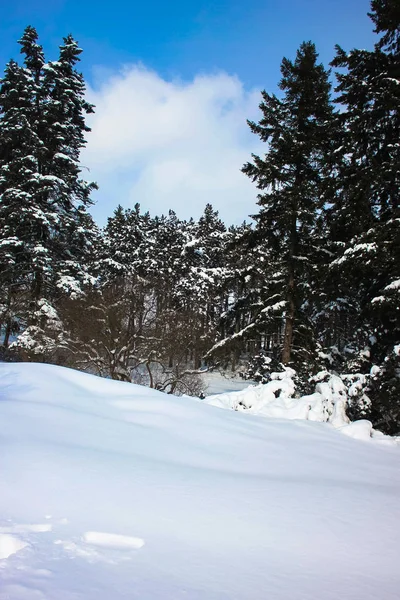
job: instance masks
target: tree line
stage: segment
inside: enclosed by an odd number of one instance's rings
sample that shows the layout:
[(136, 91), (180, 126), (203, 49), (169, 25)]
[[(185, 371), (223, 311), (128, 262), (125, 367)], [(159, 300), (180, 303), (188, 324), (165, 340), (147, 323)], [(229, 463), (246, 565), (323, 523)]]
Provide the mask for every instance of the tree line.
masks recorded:
[(46, 62), (34, 28), (28, 27), (20, 41), (24, 66), (10, 60), (0, 87), (0, 320), (2, 324), (4, 353), (17, 352), (23, 359), (53, 361), (119, 379), (140, 382), (169, 392), (199, 394), (202, 386), (196, 374), (207, 366), (242, 370), (245, 377), (266, 382), (271, 370), (295, 367), (301, 389), (309, 390), (311, 376), (322, 370), (338, 372), (348, 385), (352, 417), (366, 416), (387, 433), (398, 432), (400, 417), (400, 216), (399, 204), (400, 128), (400, 6), (396, 0), (372, 0), (370, 14), (377, 40), (373, 50), (344, 50), (338, 46), (329, 71), (320, 63), (314, 43), (304, 41), (293, 60), (282, 59), (278, 96), (262, 91), (259, 122), (249, 122), (250, 130), (265, 143), (265, 156), (252, 156), (242, 170), (258, 187), (258, 209), (251, 222), (227, 228), (209, 203), (199, 220), (181, 221), (173, 211), (156, 218), (141, 210), (140, 204), (128, 210), (119, 206), (101, 231), (87, 211), (95, 184), (82, 181), (78, 155), (86, 140), (85, 115), (94, 110), (84, 97), (84, 80), (75, 67), (81, 51), (71, 36), (64, 39), (57, 62)]

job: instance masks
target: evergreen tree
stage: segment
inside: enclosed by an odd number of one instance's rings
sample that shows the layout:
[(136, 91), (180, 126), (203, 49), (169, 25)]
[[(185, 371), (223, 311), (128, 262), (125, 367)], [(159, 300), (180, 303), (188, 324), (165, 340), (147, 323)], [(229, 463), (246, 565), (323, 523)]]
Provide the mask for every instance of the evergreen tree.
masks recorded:
[(75, 295), (83, 293), (82, 286), (90, 280), (87, 262), (97, 233), (92, 219), (86, 212), (90, 191), (96, 186), (80, 180), (79, 152), (85, 143), (84, 135), (87, 130), (83, 116), (94, 109), (84, 101), (84, 85), (82, 77), (73, 69), (80, 51), (71, 37), (66, 38), (61, 48), (59, 61), (46, 65), (36, 30), (28, 26), (19, 42), (24, 59), (24, 67), (19, 67), (14, 61), (10, 61), (1, 84), (0, 99), (0, 184), (1, 262), (7, 264), (3, 276), (8, 278), (5, 305), (9, 307), (15, 290), (23, 290), (23, 300), (18, 306), (16, 318), (22, 327), (29, 326), (18, 342), (29, 351), (35, 351), (35, 336), (44, 339), (46, 324), (55, 321), (48, 316), (56, 314), (55, 304), (64, 292)]
[(334, 115), (330, 99), (329, 73), (317, 61), (318, 56), (314, 44), (309, 42), (301, 44), (294, 62), (284, 58), (281, 67), (282, 79), (279, 86), (283, 93), (282, 99), (263, 91), (260, 107), (263, 116), (259, 123), (249, 122), (250, 129), (269, 145), (265, 158), (253, 155), (253, 162), (243, 166), (243, 172), (255, 181), (262, 192), (259, 196), (260, 211), (255, 217), (257, 242), (267, 245), (274, 266), (268, 305), (263, 308), (266, 314), (273, 313), (275, 322), (279, 312), (284, 320), (284, 326), (281, 359), (284, 364), (296, 359), (296, 350), (312, 350), (315, 340), (310, 332), (310, 325), (305, 308), (310, 299), (310, 274), (316, 262), (316, 249), (322, 244), (318, 234), (319, 216), (327, 199), (329, 157), (333, 148)]
[[(376, 0), (371, 3), (372, 11), (370, 15), (375, 25), (375, 32), (382, 34), (373, 51), (353, 50), (348, 54), (339, 47), (332, 65), (345, 70), (338, 74), (337, 101), (345, 106), (340, 116), (344, 123), (342, 167), (340, 171), (340, 188), (332, 211), (333, 233), (340, 254), (332, 266), (332, 271), (352, 281), (351, 289), (346, 291), (355, 316), (350, 331), (354, 348), (353, 352), (364, 355), (364, 370), (375, 364), (382, 376), (375, 377), (374, 390), (385, 389), (384, 379), (393, 373), (393, 363), (399, 360), (395, 349), (400, 341), (400, 320), (398, 308), (400, 303), (400, 208), (399, 200), (400, 180), (400, 11), (398, 2), (391, 0)], [(374, 403), (374, 421), (381, 410), (382, 419), (389, 408), (391, 395), (387, 395), (383, 403), (383, 394), (375, 394), (380, 404)], [(353, 225), (343, 227), (346, 222)], [(355, 362), (352, 356), (349, 363)]]
[(143, 274), (145, 267), (145, 260), (149, 243), (148, 234), (150, 219), (149, 213), (141, 214), (138, 202), (133, 209), (128, 209), (124, 210), (122, 206), (118, 204), (113, 216), (109, 218), (104, 233), (103, 244), (102, 261), (105, 279), (109, 279), (116, 275), (123, 276)]
[(50, 195), (53, 205), (57, 205), (62, 212), (73, 221), (74, 215), (73, 209), (81, 204), (85, 206), (91, 204), (90, 193), (96, 186), (92, 183), (88, 183), (80, 179), (81, 168), (79, 164), (80, 151), (86, 145), (85, 134), (91, 130), (85, 123), (85, 115), (93, 113), (94, 107), (85, 100), (85, 87), (83, 76), (75, 70), (75, 66), (82, 51), (75, 40), (70, 35), (64, 38), (64, 43), (60, 47), (60, 53), (58, 61), (48, 63), (44, 68), (45, 73), (44, 82), (45, 89), (49, 89), (49, 97), (44, 110), (44, 116), (46, 123), (46, 129), (44, 139), (45, 154), (44, 170), (54, 177), (54, 187)]
[[(58, 273), (62, 278), (61, 283), (56, 281), (56, 286), (62, 286), (67, 292), (66, 277), (70, 281), (74, 280), (74, 290), (78, 288), (87, 278), (87, 269), (85, 263), (85, 237), (90, 238), (94, 228), (93, 221), (86, 212), (86, 207), (91, 204), (90, 192), (98, 187), (93, 182), (89, 183), (80, 178), (81, 168), (79, 163), (80, 151), (86, 145), (85, 134), (91, 130), (85, 123), (85, 115), (93, 113), (93, 106), (85, 100), (85, 87), (83, 76), (75, 70), (75, 66), (82, 51), (70, 34), (61, 46), (58, 61), (49, 63), (44, 66), (44, 88), (48, 93), (47, 101), (43, 107), (43, 116), (46, 126), (43, 137), (42, 173), (46, 188), (44, 193), (48, 208), (55, 216), (51, 233), (51, 243), (53, 255), (57, 260), (58, 269), (53, 271), (56, 278)], [(72, 243), (77, 241), (77, 232), (80, 238), (80, 243)]]
[(183, 251), (182, 277), (177, 281), (177, 293), (191, 315), (192, 327), (194, 364), (196, 368), (200, 367), (201, 358), (216, 340), (221, 316), (224, 309), (224, 300), (226, 276), (226, 246), (230, 235), (221, 219), (209, 202), (197, 223), (190, 223), (186, 231), (188, 236)]
[(44, 84), (44, 71), (45, 60), (42, 46), (38, 44), (38, 35), (34, 27), (28, 26), (25, 30), (19, 42), (24, 59), (24, 69), (29, 81), (30, 108), (29, 117), (29, 125), (35, 136), (35, 144), (30, 144), (30, 155), (33, 161), (33, 168), (30, 173), (22, 174), (17, 185), (22, 188), (27, 184), (31, 186), (31, 194), (29, 204), (27, 235), (26, 241), (31, 248), (30, 256), (32, 281), (31, 282), (31, 305), (32, 311), (27, 321), (32, 321), (37, 308), (33, 304), (41, 298), (43, 290), (43, 283), (51, 272), (51, 255), (48, 248), (49, 230), (55, 222), (56, 216), (53, 211), (49, 212), (47, 202), (47, 193), (50, 182), (44, 177), (46, 173), (43, 168), (45, 147), (43, 143), (44, 133), (47, 125), (43, 113), (43, 108), (47, 101), (48, 91)]
[(35, 192), (34, 176), (37, 170), (34, 149), (38, 147), (38, 138), (32, 126), (33, 119), (32, 86), (28, 73), (11, 60), (6, 68), (4, 77), (1, 83), (0, 94), (0, 228), (1, 235), (0, 258), (1, 322), (5, 325), (4, 346), (8, 345), (13, 321), (21, 307), (17, 300), (22, 298), (30, 284), (30, 278), (33, 254), (37, 263), (47, 260), (39, 246), (35, 245), (37, 234), (45, 215), (31, 202)]

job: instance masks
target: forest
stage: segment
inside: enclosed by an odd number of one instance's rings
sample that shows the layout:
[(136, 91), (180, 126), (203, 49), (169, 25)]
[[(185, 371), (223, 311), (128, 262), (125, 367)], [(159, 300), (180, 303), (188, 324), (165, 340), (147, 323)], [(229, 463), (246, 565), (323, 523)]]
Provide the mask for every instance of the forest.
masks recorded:
[(46, 362), (66, 366), (118, 380), (143, 384), (171, 394), (202, 395), (201, 373), (209, 369), (240, 372), (246, 380), (268, 383), (270, 372), (294, 368), (299, 393), (311, 391), (313, 378), (338, 374), (351, 392), (348, 410), (351, 418), (366, 418), (385, 433), (398, 434), (400, 425), (400, 5), (397, 0), (372, 0), (369, 16), (377, 40), (372, 50), (337, 48), (329, 66), (321, 64), (313, 41), (302, 42), (295, 57), (282, 59), (278, 96), (261, 91), (259, 122), (248, 121), (249, 128), (265, 144), (265, 155), (251, 155), (241, 171), (254, 182), (254, 206), (247, 207), (251, 219), (238, 227), (223, 223), (214, 207), (207, 201), (200, 219), (181, 220), (173, 211), (154, 217), (139, 205), (125, 209), (116, 189), (114, 203), (120, 203), (101, 229), (90, 215), (91, 195), (97, 183), (83, 180), (80, 155), (90, 131), (84, 118), (96, 109), (85, 98), (85, 82), (77, 67), (82, 50), (71, 34), (62, 40), (57, 61), (46, 61), (36, 29), (28, 25), (19, 41), (22, 62), (9, 61), (0, 82), (0, 290), (1, 360)]

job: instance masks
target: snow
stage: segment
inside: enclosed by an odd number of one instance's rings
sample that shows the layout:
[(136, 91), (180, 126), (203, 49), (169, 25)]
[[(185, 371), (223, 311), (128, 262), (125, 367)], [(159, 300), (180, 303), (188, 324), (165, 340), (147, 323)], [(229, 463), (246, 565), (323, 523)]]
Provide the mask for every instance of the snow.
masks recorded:
[(374, 297), (371, 301), (372, 304), (381, 303), (385, 302), (386, 299), (385, 296), (376, 296), (378, 297)]
[(21, 533), (34, 532), (38, 533), (52, 531), (52, 525), (48, 523), (42, 524), (36, 524), (16, 525), (0, 527), (0, 533)]
[(63, 291), (73, 299), (76, 299), (82, 296), (83, 294), (79, 281), (74, 277), (67, 275), (61, 275), (58, 279), (56, 286), (59, 290)]
[[(171, 396), (132, 384), (116, 382), (46, 364), (0, 364), (0, 600), (179, 600), (258, 600), (263, 597), (278, 600), (348, 600), (397, 599), (400, 580), (398, 561), (400, 476), (398, 446), (371, 443), (371, 424), (363, 421), (334, 428), (330, 423), (276, 418), (218, 409), (198, 400)], [(273, 384), (290, 389), (290, 377), (284, 377)], [(336, 398), (339, 389), (332, 384), (329, 392)]]
[(385, 290), (396, 290), (400, 289), (400, 279), (397, 279), (385, 287)]
[(254, 382), (242, 378), (236, 373), (232, 371), (227, 371), (223, 373), (217, 371), (206, 371), (201, 377), (206, 395), (212, 395), (235, 391), (248, 388), (249, 384)]
[(101, 532), (86, 532), (82, 538), (85, 543), (93, 545), (120, 549), (124, 549), (128, 548), (133, 549), (139, 549), (146, 543), (140, 538), (124, 535), (112, 534)]
[[(349, 424), (349, 420), (346, 414), (348, 400), (359, 395), (364, 405), (369, 404), (369, 398), (362, 392), (366, 377), (362, 374), (346, 375), (341, 376), (322, 371), (312, 378), (315, 384), (315, 393), (298, 397), (295, 382), (296, 371), (288, 367), (282, 372), (270, 374), (271, 381), (266, 384), (251, 385), (239, 391), (228, 391), (208, 396), (203, 402), (216, 407), (271, 418), (280, 418), (293, 420), (297, 419), (328, 423), (342, 433), (359, 440), (368, 440), (387, 445), (400, 445), (400, 438), (387, 436), (374, 430), (370, 421), (363, 420)], [(371, 375), (376, 374), (377, 370), (372, 370)]]
[(57, 152), (54, 156), (55, 159), (59, 159), (71, 162), (76, 162), (69, 156), (63, 153), (59, 152)]
[(263, 313), (276, 312), (277, 312), (284, 309), (286, 305), (286, 301), (279, 301), (273, 305), (265, 307), (261, 312)]
[(15, 554), (28, 545), (17, 538), (11, 535), (5, 534), (0, 534), (0, 560), (8, 558), (12, 555)]
[(339, 429), (344, 434), (355, 439), (362, 440), (367, 440), (371, 438), (373, 430), (371, 421), (366, 420), (359, 420), (344, 426)]

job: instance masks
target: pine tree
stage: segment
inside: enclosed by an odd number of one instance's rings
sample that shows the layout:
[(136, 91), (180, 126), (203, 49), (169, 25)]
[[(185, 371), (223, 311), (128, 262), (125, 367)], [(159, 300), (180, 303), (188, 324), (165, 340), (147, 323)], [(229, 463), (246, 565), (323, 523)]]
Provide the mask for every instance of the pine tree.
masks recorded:
[[(32, 276), (33, 272), (49, 271), (49, 258), (42, 242), (43, 225), (46, 221), (46, 216), (42, 205), (37, 202), (38, 155), (41, 145), (37, 124), (37, 97), (39, 76), (35, 77), (29, 69), (22, 68), (13, 60), (6, 67), (0, 90), (0, 215), (1, 247), (0, 253), (2, 266), (1, 282), (2, 294), (6, 297), (4, 305), (7, 309), (6, 326), (4, 345), (8, 345), (11, 323), (14, 319), (20, 320), (22, 307), (27, 305), (34, 283)], [(36, 45), (29, 60), (40, 70), (43, 58), (40, 46)], [(27, 33), (34, 38), (34, 30), (28, 28)]]
[(75, 70), (75, 66), (82, 51), (75, 40), (70, 35), (64, 38), (64, 43), (60, 47), (60, 53), (58, 61), (48, 63), (44, 68), (45, 73), (44, 82), (45, 89), (49, 89), (49, 97), (44, 110), (44, 116), (46, 123), (46, 132), (43, 140), (46, 151), (44, 163), (45, 170), (54, 177), (54, 187), (50, 195), (53, 203), (68, 217), (72, 210), (71, 220), (74, 216), (73, 208), (81, 204), (85, 206), (91, 204), (90, 193), (96, 186), (92, 183), (88, 183), (80, 179), (81, 168), (79, 164), (80, 151), (86, 145), (85, 134), (91, 130), (85, 123), (85, 115), (95, 112), (94, 107), (85, 100), (85, 87), (83, 76)]
[[(206, 354), (207, 359), (211, 358), (234, 370), (245, 357), (257, 355), (261, 349), (270, 355), (275, 355), (280, 342), (282, 303), (280, 305), (283, 274), (273, 270), (276, 265), (272, 260), (270, 251), (250, 224), (245, 222), (239, 226), (230, 226), (225, 241), (221, 284), (219, 294), (221, 299), (218, 328), (216, 327), (216, 342)], [(272, 287), (276, 285), (276, 296), (271, 295)]]
[[(38, 44), (38, 36), (34, 27), (28, 26), (20, 40), (21, 52), (24, 56), (24, 70), (29, 80), (30, 109), (29, 116), (29, 125), (36, 139), (34, 144), (30, 144), (30, 154), (33, 160), (33, 168), (30, 173), (22, 174), (19, 181), (19, 188), (29, 184), (32, 190), (30, 198), (28, 217), (30, 222), (28, 228), (29, 232), (26, 241), (31, 247), (30, 257), (32, 273), (31, 290), (31, 297), (33, 301), (38, 301), (42, 295), (43, 282), (48, 276), (51, 270), (51, 259), (47, 242), (49, 238), (49, 230), (54, 222), (54, 214), (49, 214), (46, 198), (48, 183), (43, 177), (43, 157), (44, 151), (43, 138), (46, 128), (46, 124), (43, 113), (43, 107), (47, 100), (48, 91), (44, 84), (43, 68), (45, 63), (45, 59), (42, 46)], [(32, 321), (32, 314), (28, 320)]]
[[(0, 184), (1, 260), (4, 265), (3, 277), (8, 277), (5, 306), (10, 307), (15, 290), (23, 291), (23, 300), (18, 306), (16, 319), (22, 328), (29, 326), (18, 342), (27, 349), (35, 351), (35, 336), (44, 339), (46, 323), (55, 322), (49, 316), (57, 313), (54, 303), (65, 293), (75, 295), (83, 293), (82, 286), (90, 280), (88, 264), (91, 247), (97, 234), (93, 221), (86, 212), (90, 191), (96, 186), (80, 180), (79, 152), (85, 143), (84, 134), (88, 131), (84, 119), (85, 114), (94, 109), (84, 101), (84, 85), (82, 77), (73, 69), (80, 51), (71, 37), (66, 38), (60, 50), (60, 61), (46, 65), (42, 48), (39, 44), (36, 29), (28, 26), (19, 42), (24, 59), (24, 67), (19, 67), (13, 60), (9, 64), (1, 84), (0, 101)], [(8, 328), (10, 323), (10, 310), (8, 310)], [(43, 350), (44, 346), (41, 341), (38, 346)]]
[[(94, 227), (93, 221), (86, 212), (86, 208), (91, 204), (90, 193), (98, 186), (92, 182), (88, 183), (80, 178), (82, 168), (79, 162), (81, 149), (86, 145), (85, 134), (91, 130), (85, 123), (85, 115), (93, 113), (94, 107), (85, 100), (85, 87), (83, 76), (75, 70), (75, 66), (82, 51), (70, 34), (60, 47), (59, 61), (44, 65), (44, 88), (49, 94), (46, 103), (43, 107), (43, 116), (46, 123), (43, 139), (44, 148), (42, 164), (43, 179), (48, 186), (45, 193), (49, 210), (56, 213), (51, 235), (52, 252), (57, 259), (58, 269), (54, 273), (55, 277), (59, 274), (62, 280), (55, 285), (67, 291), (66, 278), (72, 283), (74, 278), (73, 288), (77, 289), (87, 279), (87, 270), (85, 266), (85, 245), (83, 241), (85, 234), (89, 238), (92, 234)], [(72, 243), (78, 231), (82, 243)]]
[(147, 235), (149, 216), (148, 214), (142, 215), (140, 211), (140, 206), (137, 202), (133, 210), (129, 209), (124, 210), (122, 206), (118, 205), (113, 216), (109, 218), (104, 232), (103, 245), (102, 262), (105, 280), (118, 276), (127, 276), (142, 273), (144, 266), (144, 261), (148, 239)]
[[(374, 365), (381, 371), (380, 384), (375, 380), (374, 389), (385, 389), (384, 378), (393, 372), (393, 363), (399, 360), (395, 349), (400, 342), (400, 320), (398, 307), (400, 303), (400, 213), (399, 195), (400, 191), (400, 10), (397, 0), (376, 0), (371, 3), (372, 11), (370, 15), (375, 25), (375, 32), (382, 34), (372, 51), (352, 50), (349, 54), (339, 47), (332, 65), (346, 71), (338, 73), (338, 101), (346, 108), (340, 113), (344, 123), (343, 146), (343, 162), (340, 174), (340, 188), (333, 209), (333, 233), (341, 251), (332, 268), (352, 281), (352, 288), (348, 291), (349, 303), (356, 315), (351, 328), (354, 350), (364, 356), (364, 370)], [(375, 422), (379, 412), (391, 411), (389, 395), (376, 394), (377, 402), (374, 407)]]
[[(366, 303), (383, 294), (390, 304), (399, 274), (396, 268), (399, 233), (398, 228), (400, 175), (398, 166), (400, 162), (400, 147), (399, 143), (400, 123), (399, 103), (400, 99), (400, 34), (399, 30), (400, 13), (397, 1), (382, 0), (371, 3), (373, 11), (370, 15), (376, 26), (375, 32), (384, 32), (373, 51), (355, 50), (347, 54), (339, 47), (333, 65), (347, 70), (337, 75), (339, 83), (337, 90), (340, 94), (338, 99), (347, 109), (341, 113), (346, 125), (344, 140), (347, 159), (342, 175), (344, 205), (358, 209), (358, 197), (363, 197), (363, 211), (358, 211), (358, 228), (345, 238), (344, 254), (339, 263), (346, 265), (351, 262), (355, 277), (362, 268), (360, 284), (367, 274), (370, 284), (369, 288), (363, 285)], [(381, 301), (375, 300), (375, 305), (381, 305)]]
[(224, 307), (224, 298), (226, 274), (226, 249), (227, 241), (230, 235), (221, 219), (209, 202), (198, 222), (189, 223), (185, 230), (187, 236), (182, 255), (182, 275), (177, 282), (176, 289), (179, 299), (191, 316), (192, 330), (193, 363), (196, 368), (200, 367), (201, 358), (210, 348), (216, 340), (221, 317)]
[[(30, 83), (26, 74), (13, 60), (6, 67), (0, 90), (0, 228), (1, 234), (0, 257), (0, 287), (1, 321), (4, 326), (4, 347), (8, 346), (15, 314), (18, 310), (16, 303), (19, 294), (23, 293), (28, 277), (28, 258), (29, 250), (25, 244), (29, 226), (29, 212), (32, 187), (29, 181), (30, 174), (35, 171), (35, 165), (30, 152), (36, 141), (34, 133), (30, 127), (31, 100)], [(28, 175), (23, 190), (19, 185), (21, 174)]]
[(283, 95), (282, 99), (263, 91), (260, 107), (263, 116), (259, 123), (249, 122), (250, 129), (269, 145), (265, 158), (253, 155), (253, 162), (243, 166), (243, 172), (255, 181), (262, 192), (258, 197), (260, 211), (255, 217), (257, 222), (256, 235), (258, 242), (267, 245), (274, 265), (269, 304), (263, 310), (274, 314), (275, 322), (279, 312), (284, 319), (284, 327), (281, 358), (284, 365), (296, 358), (296, 352), (311, 350), (315, 341), (311, 333), (305, 308), (310, 298), (310, 273), (315, 263), (315, 249), (321, 244), (318, 235), (318, 219), (326, 200), (327, 180), (326, 174), (333, 143), (334, 118), (330, 97), (329, 73), (317, 61), (318, 56), (314, 44), (309, 42), (301, 44), (294, 63), (284, 57), (281, 67), (282, 78), (280, 84)]

